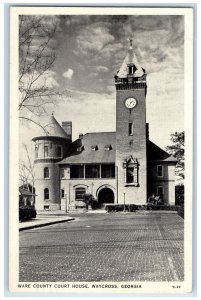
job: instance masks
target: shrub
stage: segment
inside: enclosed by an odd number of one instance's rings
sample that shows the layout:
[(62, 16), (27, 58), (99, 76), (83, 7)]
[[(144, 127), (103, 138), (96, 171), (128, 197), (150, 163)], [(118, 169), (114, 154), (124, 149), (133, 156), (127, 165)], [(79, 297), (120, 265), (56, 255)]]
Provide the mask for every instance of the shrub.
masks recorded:
[(125, 204), (127, 205), (121, 204), (109, 204), (105, 206), (105, 209), (109, 212), (117, 212), (124, 211), (124, 210), (129, 212), (133, 212), (137, 210), (137, 205), (133, 204)]
[(184, 185), (182, 184), (178, 185), (176, 185), (175, 188), (175, 199), (176, 205), (183, 205), (184, 203)]

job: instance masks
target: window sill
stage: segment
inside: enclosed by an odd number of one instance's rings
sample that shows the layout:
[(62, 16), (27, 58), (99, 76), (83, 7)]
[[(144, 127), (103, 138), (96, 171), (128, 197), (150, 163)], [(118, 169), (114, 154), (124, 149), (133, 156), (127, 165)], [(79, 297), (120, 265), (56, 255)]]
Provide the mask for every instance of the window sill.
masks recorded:
[(124, 186), (132, 186), (139, 187), (140, 186), (139, 183), (125, 183)]

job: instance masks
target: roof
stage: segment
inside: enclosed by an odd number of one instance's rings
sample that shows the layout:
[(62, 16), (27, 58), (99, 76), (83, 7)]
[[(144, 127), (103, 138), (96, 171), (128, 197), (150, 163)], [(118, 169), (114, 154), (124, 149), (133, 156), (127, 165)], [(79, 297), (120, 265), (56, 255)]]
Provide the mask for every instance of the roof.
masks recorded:
[(42, 127), (41, 127), (39, 132), (37, 135), (37, 137), (34, 137), (33, 140), (35, 140), (39, 137), (54, 137), (58, 138), (69, 139), (68, 135), (67, 134), (64, 130), (60, 125), (53, 115), (51, 115), (46, 119), (45, 124), (42, 129)]
[[(86, 164), (91, 163), (115, 163), (116, 143), (116, 133), (114, 132), (98, 132), (94, 133), (88, 133), (84, 135), (83, 135), (82, 139), (79, 139), (74, 142), (74, 149), (70, 155), (66, 158), (59, 162), (58, 164), (74, 164), (79, 163), (77, 164), (84, 163)], [(78, 151), (75, 149), (82, 147), (83, 151)], [(108, 145), (111, 145), (110, 150), (106, 149)], [(98, 146), (94, 148), (94, 146)]]
[(172, 162), (176, 163), (177, 162), (176, 158), (175, 158), (167, 153), (167, 152), (162, 149), (149, 140), (148, 143), (147, 151), (147, 155), (148, 161), (149, 161)]
[[(77, 139), (73, 144), (73, 149), (69, 156), (58, 163), (59, 164), (89, 164), (98, 163), (96, 164), (105, 163), (115, 163), (116, 157), (116, 132), (96, 132), (94, 133), (88, 133), (83, 135), (82, 139)], [(172, 162), (176, 163), (177, 160), (152, 142), (148, 140), (148, 150), (147, 148), (148, 161), (167, 162)]]
[(36, 196), (36, 194), (32, 193), (29, 191), (25, 189), (21, 188), (19, 188), (19, 193), (23, 196)]
[(132, 42), (130, 46), (130, 47), (121, 67), (117, 75), (119, 78), (123, 78), (127, 77), (128, 71), (128, 64), (134, 64), (134, 65), (136, 69), (134, 73), (134, 77), (141, 77), (144, 73), (144, 71), (140, 65), (138, 61), (134, 51), (132, 47)]

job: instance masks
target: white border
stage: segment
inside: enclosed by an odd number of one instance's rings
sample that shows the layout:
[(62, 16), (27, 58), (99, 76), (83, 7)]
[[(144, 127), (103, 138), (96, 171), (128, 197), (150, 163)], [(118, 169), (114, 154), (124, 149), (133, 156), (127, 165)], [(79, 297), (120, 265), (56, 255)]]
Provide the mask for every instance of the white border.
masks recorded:
[[(92, 14), (109, 14), (113, 15), (117, 14), (159, 15), (185, 15), (185, 97), (185, 120), (186, 142), (186, 174), (185, 199), (189, 199), (185, 203), (185, 278), (184, 282), (180, 282), (181, 288), (178, 290), (172, 289), (172, 285), (178, 285), (178, 282), (165, 283), (158, 282), (134, 283), (143, 285), (143, 289), (135, 291), (138, 293), (176, 293), (180, 294), (186, 292), (191, 292), (192, 288), (192, 197), (192, 156), (193, 146), (192, 142), (193, 122), (193, 75), (193, 12), (192, 8), (158, 8), (154, 7), (150, 8), (113, 8), (103, 7), (99, 8), (79, 7), (74, 8), (70, 7), (66, 8), (52, 7), (37, 7), (13, 7), (11, 10), (11, 20), (10, 25), (11, 31), (10, 50), (12, 48), (10, 60), (10, 95), (11, 99), (10, 114), (10, 137), (11, 145), (9, 154), (10, 158), (9, 162), (12, 167), (12, 176), (10, 176), (10, 207), (9, 214), (10, 222), (9, 229), (10, 233), (9, 238), (9, 268), (10, 290), (23, 292), (21, 288), (20, 291), (17, 286), (19, 269), (18, 268), (19, 259), (18, 222), (16, 211), (18, 211), (18, 179), (18, 158), (19, 156), (18, 141), (19, 130), (18, 125), (18, 100), (17, 102), (18, 88), (17, 82), (18, 74), (18, 14), (41, 14), (45, 15), (52, 14)], [(49, 292), (47, 291), (76, 292), (71, 289), (66, 290), (48, 289), (50, 290), (36, 289), (23, 289), (24, 292), (36, 291)], [(103, 294), (106, 292), (118, 292), (115, 290), (109, 290), (95, 289), (95, 293), (100, 292)], [(130, 294), (131, 290), (121, 290), (121, 292)], [(118, 282), (119, 286), (122, 283)]]

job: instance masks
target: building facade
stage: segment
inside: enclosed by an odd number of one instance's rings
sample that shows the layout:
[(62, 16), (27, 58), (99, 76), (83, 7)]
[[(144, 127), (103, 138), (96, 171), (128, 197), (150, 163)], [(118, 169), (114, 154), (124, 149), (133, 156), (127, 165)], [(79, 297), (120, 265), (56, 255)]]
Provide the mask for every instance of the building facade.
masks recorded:
[(160, 195), (165, 204), (175, 205), (175, 169), (176, 159), (171, 156), (149, 140), (149, 128), (146, 122), (146, 95), (147, 91), (146, 72), (139, 64), (136, 57), (131, 43), (130, 47), (121, 67), (115, 76), (116, 96), (116, 132), (99, 132), (80, 134), (78, 140), (72, 141), (72, 122), (63, 122), (61, 127), (53, 115), (49, 119), (45, 133), (33, 138), (35, 144), (36, 192), (38, 196), (36, 200), (36, 210), (59, 210), (68, 211), (78, 209), (85, 206), (83, 195), (90, 194), (99, 203), (110, 203), (146, 205), (148, 198), (152, 193)]

